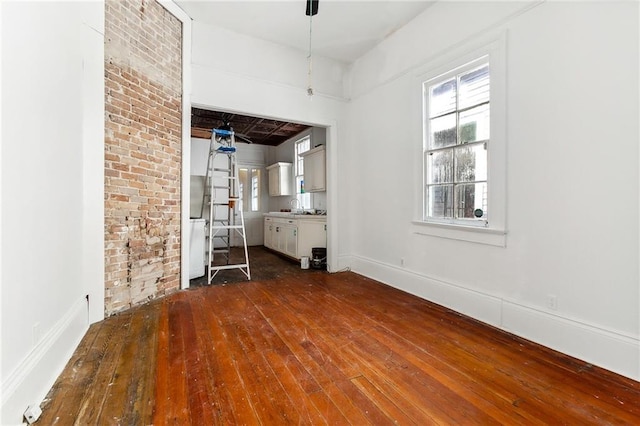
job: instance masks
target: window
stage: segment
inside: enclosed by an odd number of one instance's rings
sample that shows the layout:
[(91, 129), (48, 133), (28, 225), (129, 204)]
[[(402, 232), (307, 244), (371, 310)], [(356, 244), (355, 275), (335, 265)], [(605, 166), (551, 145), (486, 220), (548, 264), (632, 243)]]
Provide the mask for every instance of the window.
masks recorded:
[(294, 169), (295, 179), (296, 197), (298, 200), (300, 209), (311, 209), (311, 202), (310, 193), (305, 193), (304, 188), (304, 163), (303, 156), (299, 155), (309, 150), (311, 144), (309, 135), (295, 142), (294, 149)]
[(487, 56), (429, 80), (423, 83), (424, 127), (423, 139), (424, 153), (424, 194), (423, 219), (429, 221), (468, 225), (487, 226), (489, 218), (488, 152), (491, 144), (491, 132), (490, 69)]
[(261, 195), (260, 191), (261, 185), (261, 171), (259, 168), (243, 167), (238, 168), (239, 185), (240, 193), (242, 194), (243, 206), (243, 212), (255, 212), (260, 211), (260, 201)]
[(506, 243), (507, 205), (507, 163), (506, 102), (507, 96), (506, 31), (480, 37), (450, 50), (426, 64), (424, 72), (416, 76), (416, 116), (421, 118), (416, 122), (416, 130), (415, 191), (416, 199), (413, 225), (415, 234), (504, 247)]

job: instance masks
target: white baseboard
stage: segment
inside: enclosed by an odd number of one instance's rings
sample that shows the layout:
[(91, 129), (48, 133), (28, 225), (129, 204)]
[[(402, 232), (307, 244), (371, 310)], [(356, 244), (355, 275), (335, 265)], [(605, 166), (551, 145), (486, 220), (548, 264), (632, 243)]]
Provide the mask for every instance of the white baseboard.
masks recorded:
[(640, 340), (636, 337), (627, 335), (569, 318), (557, 315), (511, 301), (505, 300), (503, 304), (502, 316), (503, 318), (502, 329), (553, 349), (635, 380), (640, 382)]
[(640, 381), (640, 339), (636, 336), (631, 336), (574, 319), (560, 316), (511, 300), (507, 300), (439, 280), (394, 266), (359, 256), (340, 256), (340, 264), (349, 266), (355, 272), (453, 310), (542, 345), (638, 381)]
[(8, 376), (0, 386), (1, 403), (0, 418), (0, 425), (22, 425), (24, 412), (29, 405), (39, 405), (44, 399), (80, 342), (88, 328), (87, 298), (81, 297), (67, 312)]

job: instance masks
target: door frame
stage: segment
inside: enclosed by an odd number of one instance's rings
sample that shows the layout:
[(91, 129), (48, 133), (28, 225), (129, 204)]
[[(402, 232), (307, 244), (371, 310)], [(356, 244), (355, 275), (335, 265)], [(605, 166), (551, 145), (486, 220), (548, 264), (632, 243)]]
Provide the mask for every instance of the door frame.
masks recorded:
[[(337, 134), (337, 122), (333, 120), (310, 122), (293, 118), (270, 116), (270, 119), (296, 122), (315, 127), (325, 128), (326, 134), (326, 153), (327, 217), (327, 272), (338, 272), (338, 258), (339, 248), (337, 211), (338, 213), (337, 160), (337, 145), (338, 141)], [(182, 160), (183, 183), (182, 222), (182, 229), (188, 229), (189, 222), (190, 178), (190, 150), (183, 149)], [(189, 288), (188, 268), (189, 264), (189, 236), (183, 232), (182, 249), (182, 260), (181, 289)], [(255, 116), (263, 116), (262, 114), (246, 111), (235, 110), (231, 111), (222, 106), (204, 105), (194, 103), (189, 105), (188, 127), (190, 130), (190, 111), (192, 106), (202, 108), (233, 112), (237, 114)], [(191, 143), (190, 132), (186, 132), (188, 143), (185, 140), (185, 134), (183, 130), (183, 144)]]

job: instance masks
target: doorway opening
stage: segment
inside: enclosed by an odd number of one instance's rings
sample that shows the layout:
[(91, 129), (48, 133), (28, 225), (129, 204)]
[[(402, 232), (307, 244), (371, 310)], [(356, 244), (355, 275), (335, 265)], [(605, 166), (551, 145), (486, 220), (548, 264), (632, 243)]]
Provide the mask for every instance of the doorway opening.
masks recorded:
[[(193, 107), (192, 111), (190, 159), (191, 178), (190, 199), (191, 236), (189, 265), (205, 265), (196, 273), (189, 271), (190, 285), (200, 285), (207, 266), (207, 216), (202, 215), (206, 172), (212, 129), (227, 126), (235, 132), (237, 149), (236, 158), (239, 170), (239, 179), (243, 201), (243, 211), (252, 279), (278, 275), (268, 266), (272, 264), (283, 272), (290, 269), (282, 266), (282, 261), (299, 270), (301, 257), (310, 257), (311, 253), (279, 253), (276, 247), (264, 246), (270, 236), (265, 234), (265, 217), (272, 213), (291, 213), (293, 202), (301, 196), (298, 186), (305, 177), (292, 174), (301, 167), (291, 167), (289, 180), (290, 190), (274, 195), (269, 183), (271, 176), (270, 166), (276, 163), (298, 164), (301, 160), (296, 151), (296, 142), (306, 137), (311, 149), (328, 143), (329, 127), (305, 124)], [(325, 220), (329, 220), (327, 187), (323, 186), (322, 190), (315, 190), (311, 193), (301, 194), (309, 201), (303, 210), (295, 208), (295, 212), (307, 215), (323, 214)], [(222, 271), (212, 280), (212, 284), (235, 281), (234, 273), (239, 271)], [(204, 233), (205, 249), (200, 249), (202, 239), (194, 234), (194, 221), (199, 221), (195, 231)], [(232, 247), (242, 246), (241, 238), (231, 238)], [(328, 176), (327, 163), (323, 157), (322, 166), (322, 176)], [(267, 264), (262, 260), (274, 255), (278, 257)], [(328, 250), (328, 235), (323, 245)], [(298, 238), (297, 229), (292, 235)], [(326, 221), (323, 230), (327, 230)]]

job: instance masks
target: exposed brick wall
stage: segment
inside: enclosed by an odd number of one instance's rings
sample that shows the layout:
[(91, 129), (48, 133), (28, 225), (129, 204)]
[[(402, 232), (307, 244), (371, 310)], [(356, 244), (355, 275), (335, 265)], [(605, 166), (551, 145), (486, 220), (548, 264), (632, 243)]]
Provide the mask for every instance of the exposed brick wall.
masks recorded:
[(180, 193), (181, 159), (181, 30), (181, 22), (154, 0), (106, 0), (105, 7), (105, 221), (105, 314), (109, 315), (178, 289), (180, 281)]

